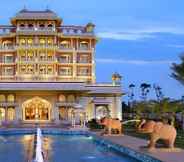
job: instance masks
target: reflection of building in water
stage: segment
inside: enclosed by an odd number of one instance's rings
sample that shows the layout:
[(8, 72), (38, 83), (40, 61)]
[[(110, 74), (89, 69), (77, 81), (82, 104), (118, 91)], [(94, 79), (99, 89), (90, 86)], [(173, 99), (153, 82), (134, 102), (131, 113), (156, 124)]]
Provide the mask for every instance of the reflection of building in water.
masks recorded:
[(26, 152), (27, 161), (32, 161), (33, 156), (34, 152), (34, 135), (24, 135), (24, 137), (23, 135), (21, 140), (23, 147), (24, 145), (24, 149)]
[(40, 11), (31, 11), (24, 9), (16, 14), (11, 20), (11, 25), (1, 25), (0, 28), (0, 121), (20, 121), (24, 123), (45, 122), (43, 123), (56, 122), (71, 122), (74, 115), (78, 122), (86, 118), (91, 119), (96, 117), (98, 118), (109, 115), (115, 118), (121, 118), (121, 97), (122, 93), (119, 81), (121, 77), (117, 74), (112, 75), (112, 83), (96, 83), (95, 66), (95, 48), (97, 41), (94, 31), (94, 26), (91, 22), (84, 26), (68, 25), (64, 25), (62, 20), (57, 14), (50, 10)]

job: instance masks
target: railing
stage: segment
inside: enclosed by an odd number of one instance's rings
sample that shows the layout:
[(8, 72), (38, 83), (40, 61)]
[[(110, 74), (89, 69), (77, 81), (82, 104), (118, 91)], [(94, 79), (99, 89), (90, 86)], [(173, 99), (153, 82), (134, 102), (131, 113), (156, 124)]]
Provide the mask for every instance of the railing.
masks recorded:
[(57, 75), (61, 76), (72, 76), (72, 75), (71, 71), (70, 73), (59, 72), (60, 73)]
[(93, 31), (92, 32), (88, 32), (86, 31), (86, 27), (82, 26), (61, 26), (56, 28), (54, 27), (42, 27), (44, 28), (40, 27), (18, 27), (7, 25), (1, 25), (0, 28), (0, 35), (4, 35), (9, 34), (13, 32), (43, 32), (54, 32), (58, 31), (59, 35), (61, 32), (61, 34), (66, 35), (78, 35), (89, 36), (93, 36), (95, 35)]
[(15, 46), (0, 46), (0, 51), (6, 51), (15, 50)]
[(86, 32), (86, 28), (83, 26), (62, 26), (57, 28), (59, 32), (62, 32), (62, 34), (67, 35), (80, 35), (93, 36), (94, 34), (94, 32)]
[(27, 27), (19, 27), (18, 26), (17, 31), (25, 31), (29, 32), (36, 31), (34, 32), (45, 31), (55, 31), (55, 28), (43, 27), (43, 28), (29, 27), (31, 28)]
[(8, 101), (8, 102), (3, 101), (5, 102), (0, 102), (0, 106), (4, 107), (9, 106), (16, 106), (17, 104), (16, 102), (12, 102)]

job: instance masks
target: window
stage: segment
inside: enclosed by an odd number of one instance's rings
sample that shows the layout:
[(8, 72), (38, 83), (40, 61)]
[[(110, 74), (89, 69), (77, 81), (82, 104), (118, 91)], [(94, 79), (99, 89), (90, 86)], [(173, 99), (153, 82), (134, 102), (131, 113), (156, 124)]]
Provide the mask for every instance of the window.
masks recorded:
[(13, 63), (13, 55), (5, 55), (5, 60), (4, 58), (5, 62), (6, 63)]
[(15, 100), (15, 96), (12, 94), (11, 94), (7, 96), (7, 101), (10, 102), (14, 102)]
[(75, 102), (75, 96), (74, 95), (70, 95), (67, 97), (67, 101), (70, 102)]
[(70, 48), (70, 42), (68, 41), (64, 41), (60, 42), (60, 47), (64, 49), (66, 48)]
[(39, 71), (40, 74), (46, 74), (46, 67), (44, 66), (40, 66)]
[(26, 44), (26, 40), (24, 39), (20, 39), (20, 45), (25, 45)]
[(49, 75), (53, 74), (53, 67), (52, 66), (48, 66), (47, 71)]
[(59, 96), (59, 102), (65, 102), (66, 100), (66, 99), (65, 95), (61, 94)]
[(20, 56), (21, 61), (26, 61), (26, 53), (22, 52), (21, 51)]
[(33, 27), (33, 24), (28, 24), (28, 28), (31, 29), (33, 29), (34, 25)]
[(28, 39), (28, 41), (27, 39), (28, 45), (32, 45), (33, 43), (33, 39)]
[(5, 102), (6, 100), (6, 98), (4, 94), (0, 94), (0, 102)]
[(41, 30), (44, 29), (45, 25), (44, 24), (40, 24), (39, 26)]
[(49, 45), (53, 44), (53, 39), (49, 38), (47, 42)]
[(5, 120), (5, 109), (2, 107), (0, 107), (0, 118), (1, 122), (3, 120)]
[(34, 69), (33, 65), (29, 65), (27, 68), (27, 73), (30, 74), (34, 74)]
[(87, 67), (80, 67), (78, 70), (78, 75), (81, 76), (88, 76), (90, 73), (90, 69)]
[(26, 26), (24, 24), (20, 24), (20, 27), (23, 28)]
[(21, 73), (24, 74), (26, 73), (26, 66), (24, 65), (23, 64), (20, 68)]
[(5, 75), (13, 75), (14, 71), (14, 68), (12, 67), (5, 67)]
[(49, 24), (48, 27), (51, 28), (54, 26), (51, 24)]
[(15, 109), (13, 108), (8, 108), (8, 120), (10, 120), (11, 121), (15, 119)]
[(48, 53), (47, 57), (48, 59), (48, 61), (52, 61), (52, 57), (53, 59), (52, 54), (53, 53)]
[(71, 60), (71, 56), (69, 55), (60, 55), (59, 60), (60, 63), (71, 63), (72, 61)]
[(30, 51), (27, 53), (27, 57), (28, 61), (32, 61), (33, 59), (33, 55), (34, 55), (32, 51)]
[(43, 61), (45, 60), (46, 56), (46, 54), (44, 53), (40, 53), (40, 60)]
[(87, 54), (81, 54), (83, 55), (78, 55), (78, 60), (77, 58), (78, 63), (89, 63), (90, 62), (89, 57)]
[(39, 41), (41, 45), (44, 45), (46, 43), (45, 40), (46, 39), (41, 38)]
[(71, 76), (72, 74), (72, 68), (70, 67), (60, 67), (59, 70), (59, 75), (67, 76)]
[(87, 50), (88, 48), (88, 42), (84, 41), (81, 41), (80, 44), (80, 49)]

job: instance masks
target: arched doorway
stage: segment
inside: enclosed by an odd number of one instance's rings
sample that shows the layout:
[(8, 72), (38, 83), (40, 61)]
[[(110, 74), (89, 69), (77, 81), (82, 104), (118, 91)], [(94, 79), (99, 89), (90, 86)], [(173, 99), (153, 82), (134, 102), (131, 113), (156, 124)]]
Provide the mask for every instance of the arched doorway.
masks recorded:
[(35, 97), (33, 98), (28, 100), (24, 102), (22, 106), (23, 110), (23, 120), (26, 121), (48, 121), (50, 120), (51, 104), (46, 100), (39, 97)]

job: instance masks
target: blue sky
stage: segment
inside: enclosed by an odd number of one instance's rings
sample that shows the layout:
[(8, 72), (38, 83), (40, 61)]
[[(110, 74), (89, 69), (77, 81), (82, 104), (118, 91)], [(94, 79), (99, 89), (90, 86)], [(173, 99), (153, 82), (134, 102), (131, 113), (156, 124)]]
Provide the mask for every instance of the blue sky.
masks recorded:
[[(9, 23), (9, 18), (13, 16), (18, 10), (22, 9), (24, 5), (29, 9), (36, 10), (42, 10), (49, 6), (49, 8), (55, 11), (64, 20), (64, 24), (68, 24), (83, 25), (91, 21), (96, 24), (96, 33), (100, 39), (96, 49), (96, 58), (97, 65), (96, 69), (98, 82), (109, 82), (111, 78), (111, 74), (116, 71), (120, 73), (123, 77), (122, 83), (124, 91), (127, 91), (129, 83), (134, 83), (137, 87), (137, 98), (139, 98), (139, 86), (143, 81), (151, 84), (156, 83), (160, 85), (163, 89), (164, 95), (173, 98), (180, 98), (184, 93), (184, 87), (179, 83), (170, 77), (171, 73), (171, 69), (170, 69), (172, 62), (179, 62), (179, 56), (184, 50), (184, 16), (183, 12), (184, 0), (117, 0), (48, 0), (7, 0), (0, 4), (0, 23), (5, 24)], [(149, 97), (154, 99), (154, 93), (152, 92)]]

